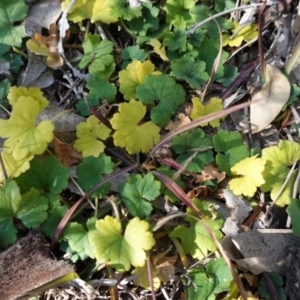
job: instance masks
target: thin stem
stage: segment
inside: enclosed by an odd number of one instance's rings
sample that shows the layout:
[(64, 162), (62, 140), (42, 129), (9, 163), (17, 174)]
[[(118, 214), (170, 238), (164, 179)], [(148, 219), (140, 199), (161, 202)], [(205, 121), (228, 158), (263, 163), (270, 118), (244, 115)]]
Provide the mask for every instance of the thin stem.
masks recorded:
[[(197, 29), (207, 23), (214, 19), (232, 12), (240, 10), (248, 9), (254, 7), (258, 7), (264, 5), (264, 3), (253, 3), (253, 4), (242, 6), (230, 9), (226, 11), (218, 13), (203, 21), (195, 25), (189, 30), (186, 33), (186, 35), (193, 34), (196, 30)], [(277, 0), (276, 2), (270, 1), (271, 2), (266, 4), (268, 5), (272, 5), (276, 4)]]

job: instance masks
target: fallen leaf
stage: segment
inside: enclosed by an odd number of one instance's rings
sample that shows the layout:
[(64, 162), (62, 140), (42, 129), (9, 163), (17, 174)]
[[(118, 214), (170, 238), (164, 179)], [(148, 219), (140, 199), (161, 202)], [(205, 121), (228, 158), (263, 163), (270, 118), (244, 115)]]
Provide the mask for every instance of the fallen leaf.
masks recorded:
[(259, 92), (255, 94), (252, 98), (252, 103), (250, 107), (250, 120), (252, 133), (260, 132), (268, 126), (276, 117), (289, 99), (291, 90), (291, 86), (286, 76), (276, 67), (267, 63), (266, 68), (266, 81)]
[(201, 182), (208, 180), (217, 179), (218, 181), (219, 182), (225, 179), (226, 175), (226, 173), (224, 172), (220, 173), (218, 169), (215, 167), (211, 165), (207, 165), (209, 166), (205, 166), (200, 175), (197, 176), (196, 183)]
[(57, 138), (55, 137), (53, 141), (53, 143), (55, 154), (59, 160), (61, 164), (68, 167), (79, 163), (82, 161), (82, 155), (77, 151), (70, 145), (66, 143), (64, 143)]
[(208, 193), (208, 191), (210, 191), (209, 187), (204, 185), (192, 189), (192, 190), (187, 193), (187, 196), (191, 199), (195, 198), (195, 197), (199, 199), (205, 199), (207, 197)]
[(171, 120), (165, 127), (166, 130), (170, 130), (170, 131), (183, 126), (191, 122), (191, 119), (189, 117), (182, 113), (179, 113), (177, 117), (180, 120), (174, 121)]
[(34, 53), (37, 55), (46, 56), (47, 58), (47, 66), (53, 69), (55, 69), (62, 66), (63, 64), (63, 59), (57, 51), (58, 49), (58, 34), (57, 27), (55, 23), (54, 23), (50, 25), (49, 33), (49, 37), (45, 37), (38, 33), (34, 34), (32, 39), (28, 40), (26, 44), (29, 51)]

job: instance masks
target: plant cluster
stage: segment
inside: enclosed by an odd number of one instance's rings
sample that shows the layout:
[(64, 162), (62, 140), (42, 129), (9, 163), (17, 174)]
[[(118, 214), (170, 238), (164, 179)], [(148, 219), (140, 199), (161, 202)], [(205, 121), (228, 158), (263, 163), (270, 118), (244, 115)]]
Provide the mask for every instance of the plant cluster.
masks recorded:
[[(282, 139), (278, 144), (263, 149), (246, 145), (240, 132), (220, 128), (229, 111), (224, 110), (224, 98), (216, 95), (216, 90), (228, 91), (241, 74), (236, 66), (227, 63), (231, 50), (257, 38), (257, 24), (253, 23), (243, 27), (236, 21), (229, 20), (228, 15), (218, 17), (190, 32), (191, 26), (206, 20), (211, 16), (235, 7), (234, 0), (197, 1), (191, 0), (168, 0), (163, 2), (135, 1), (136, 5), (129, 5), (128, 0), (77, 0), (69, 12), (70, 0), (61, 2), (62, 11), (66, 11), (70, 26), (70, 36), (84, 36), (83, 41), (66, 40), (64, 46), (81, 50), (71, 62), (80, 74), (88, 75), (84, 80), (82, 97), (78, 97), (75, 106), (77, 113), (86, 119), (76, 125), (76, 138), (70, 143), (59, 141), (55, 122), (61, 115), (41, 120), (39, 116), (49, 109), (49, 103), (40, 88), (19, 86), (8, 77), (0, 82), (1, 115), (8, 114), (0, 120), (0, 136), (3, 140), (1, 155), (0, 182), (0, 249), (14, 244), (26, 229), (37, 228), (59, 245), (60, 250), (71, 255), (72, 262), (89, 262), (93, 267), (87, 277), (91, 278), (101, 263), (112, 278), (116, 272), (135, 275), (134, 285), (155, 292), (170, 284), (179, 265), (187, 269), (178, 280), (188, 299), (216, 299), (217, 295), (227, 295), (227, 299), (238, 299), (237, 283), (233, 279), (235, 271), (227, 265), (228, 261), (219, 255), (224, 219), (215, 208), (211, 197), (223, 198), (220, 190), (227, 187), (237, 196), (242, 196), (253, 204), (261, 191), (270, 196), (270, 201), (288, 209), (295, 235), (300, 235), (298, 220), (300, 206), (297, 197), (300, 191), (296, 179), (298, 171), (290, 168), (300, 160), (300, 144)], [(54, 70), (65, 65), (65, 57), (58, 49), (58, 43), (49, 38), (57, 32), (56, 26), (49, 27), (49, 37), (37, 33), (29, 39), (24, 32), (23, 25), (11, 26), (15, 22), (22, 21), (29, 11), (23, 0), (3, 0), (0, 6), (0, 60), (9, 64), (9, 73), (16, 77), (26, 60), (21, 56), (23, 49), (44, 61), (46, 65)], [(291, 104), (296, 100), (299, 89), (294, 84), (284, 103)], [(212, 256), (204, 267), (191, 265)], [(109, 106), (109, 112), (104, 115), (97, 111), (104, 105)], [(79, 157), (74, 166), (64, 158)], [(260, 294), (265, 295), (265, 282), (261, 282)], [(275, 280), (280, 282), (281, 276), (274, 274)], [(267, 77), (267, 84), (276, 79)]]

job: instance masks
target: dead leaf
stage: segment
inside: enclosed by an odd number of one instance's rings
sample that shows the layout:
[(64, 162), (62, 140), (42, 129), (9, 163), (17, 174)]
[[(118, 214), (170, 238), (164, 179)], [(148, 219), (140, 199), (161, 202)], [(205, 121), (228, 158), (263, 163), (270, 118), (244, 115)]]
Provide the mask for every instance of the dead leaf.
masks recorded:
[(224, 225), (222, 229), (222, 230), (226, 235), (233, 236), (237, 235), (240, 230), (241, 230), (241, 226), (244, 221), (249, 215), (252, 209), (250, 204), (246, 201), (240, 196), (235, 196), (230, 190), (226, 189), (224, 191), (224, 197), (226, 200), (226, 204), (231, 210), (230, 216), (226, 218)]
[(189, 117), (182, 113), (179, 113), (177, 117), (180, 120), (173, 122), (175, 121), (171, 121), (165, 126), (165, 130), (166, 129), (171, 131), (175, 129), (183, 126), (191, 122), (191, 119)]
[(261, 131), (267, 127), (276, 117), (287, 102), (290, 96), (291, 86), (286, 76), (276, 67), (267, 63), (266, 68), (266, 83), (262, 87), (260, 91), (255, 94), (252, 99), (252, 103), (250, 107), (250, 120), (252, 132), (255, 133)]
[(34, 53), (37, 55), (46, 56), (47, 58), (47, 66), (53, 69), (55, 69), (62, 66), (64, 62), (63, 63), (63, 59), (58, 52), (58, 43), (59, 39), (57, 27), (55, 23), (54, 23), (50, 25), (49, 33), (49, 37), (45, 37), (38, 33), (34, 33), (33, 38), (29, 40), (28, 40), (26, 44), (29, 51)]
[(55, 154), (61, 163), (63, 165), (69, 167), (76, 164), (80, 163), (82, 160), (82, 155), (71, 146), (71, 145), (64, 143), (57, 138), (55, 137), (53, 141), (53, 143)]
[(207, 197), (208, 193), (209, 190), (210, 192), (210, 188), (206, 186), (203, 185), (203, 186), (196, 187), (192, 189), (192, 190), (187, 193), (187, 198), (188, 196), (191, 200), (192, 199), (196, 197), (200, 199), (205, 199)]
[(39, 1), (30, 7), (30, 10), (26, 19), (25, 24), (25, 31), (27, 35), (31, 37), (35, 33), (41, 33), (43, 28), (49, 28), (51, 24), (56, 22), (61, 14), (61, 5), (57, 1), (51, 0), (42, 0), (44, 1)]
[(47, 68), (46, 64), (43, 62), (41, 60), (38, 56), (33, 53), (28, 52), (28, 62), (25, 71), (23, 71), (19, 72), (18, 77), (18, 85), (23, 86), (30, 87), (34, 87), (45, 88), (51, 85), (54, 81), (53, 72)]
[[(39, 114), (36, 121), (39, 123), (44, 120), (50, 120), (54, 119), (53, 123), (55, 127), (55, 136), (64, 142), (72, 144), (76, 138), (76, 128), (79, 123), (85, 121), (86, 119), (72, 112), (67, 113), (66, 111), (57, 107), (48, 106)], [(56, 119), (54, 118), (60, 114), (60, 117)]]
[(220, 182), (225, 179), (226, 175), (226, 173), (224, 172), (220, 173), (217, 168), (211, 165), (207, 165), (209, 166), (205, 166), (200, 175), (197, 176), (196, 183), (202, 182), (208, 180), (217, 179), (219, 183)]
[(287, 252), (290, 247), (300, 247), (300, 238), (295, 236), (291, 229), (261, 229), (257, 230), (250, 230), (232, 237), (227, 236), (223, 239), (222, 244), (223, 247), (230, 259), (235, 261), (240, 266), (250, 271), (254, 274), (259, 274), (262, 272), (276, 272), (282, 275), (286, 275), (286, 264)]
[(169, 257), (165, 255), (171, 250), (167, 248), (167, 250), (161, 253), (160, 253), (152, 258), (153, 263), (156, 268), (158, 272), (157, 274), (159, 278), (164, 284), (168, 282), (175, 273), (175, 269), (174, 265), (176, 262), (178, 258), (178, 256), (176, 255)]

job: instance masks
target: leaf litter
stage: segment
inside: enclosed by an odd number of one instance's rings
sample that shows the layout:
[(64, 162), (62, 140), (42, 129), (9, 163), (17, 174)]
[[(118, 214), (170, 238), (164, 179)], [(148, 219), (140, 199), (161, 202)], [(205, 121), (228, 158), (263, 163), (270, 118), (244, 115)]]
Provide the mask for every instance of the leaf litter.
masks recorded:
[[(74, 296), (80, 299), (250, 299), (298, 299), (300, 295), (293, 287), (300, 279), (294, 270), (299, 265), (299, 174), (299, 93), (297, 72), (299, 65), (298, 1), (288, 1), (259, 3), (229, 0), (193, 1), (168, 0), (161, 4), (144, 1), (111, 0), (99, 1), (66, 0), (61, 2), (47, 0), (29, 1), (17, 0), (12, 3), (3, 0), (0, 5), (0, 73), (0, 135), (1, 139), (0, 174), (0, 248), (5, 251), (37, 230), (51, 240), (52, 250), (57, 259), (67, 259), (77, 270), (77, 277), (68, 268), (61, 282), (55, 275), (51, 284), (41, 283), (36, 288), (22, 286), (22, 293), (49, 299), (70, 299)], [(5, 290), (6, 299), (14, 299), (15, 291)], [(20, 270), (11, 281), (23, 276), (23, 267), (15, 265)], [(21, 251), (15, 264), (27, 260)], [(9, 290), (10, 284), (1, 287)]]

